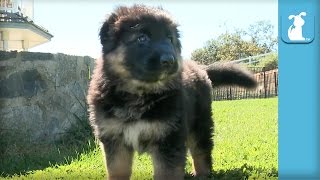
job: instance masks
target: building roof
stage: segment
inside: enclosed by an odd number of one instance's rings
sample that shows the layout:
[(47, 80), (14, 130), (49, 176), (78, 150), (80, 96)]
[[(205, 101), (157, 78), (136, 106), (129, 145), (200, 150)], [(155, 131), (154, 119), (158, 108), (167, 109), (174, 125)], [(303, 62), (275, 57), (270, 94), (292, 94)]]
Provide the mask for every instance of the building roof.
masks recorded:
[[(32, 20), (20, 13), (13, 13), (4, 11), (0, 11), (0, 30), (1, 34), (0, 41), (3, 43), (0, 43), (0, 49), (9, 50), (19, 50), (23, 49), (25, 50), (44, 43), (50, 41), (53, 35), (49, 33), (47, 29), (35, 24)], [(4, 46), (4, 41), (8, 42), (5, 48)]]

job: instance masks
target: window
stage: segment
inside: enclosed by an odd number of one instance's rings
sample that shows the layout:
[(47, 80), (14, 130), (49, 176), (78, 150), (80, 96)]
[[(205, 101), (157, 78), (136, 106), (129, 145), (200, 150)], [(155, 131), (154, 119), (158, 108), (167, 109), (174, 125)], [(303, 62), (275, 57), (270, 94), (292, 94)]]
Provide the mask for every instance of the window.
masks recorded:
[(0, 0), (0, 7), (2, 8), (6, 7), (5, 4), (6, 4), (6, 0)]
[(0, 0), (0, 8), (13, 8), (13, 4), (12, 0)]

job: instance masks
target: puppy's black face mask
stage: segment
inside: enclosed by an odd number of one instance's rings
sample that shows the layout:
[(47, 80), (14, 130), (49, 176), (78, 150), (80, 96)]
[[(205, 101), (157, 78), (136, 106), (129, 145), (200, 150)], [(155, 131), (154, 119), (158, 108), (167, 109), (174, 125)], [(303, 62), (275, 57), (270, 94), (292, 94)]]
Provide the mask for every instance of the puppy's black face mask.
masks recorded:
[(128, 30), (124, 31), (120, 39), (120, 46), (125, 50), (124, 64), (127, 69), (131, 74), (135, 78), (142, 81), (160, 81), (165, 79), (174, 74), (178, 71), (181, 58), (180, 57), (179, 51), (176, 47), (176, 37), (172, 31), (164, 25), (159, 25), (159, 23), (147, 23), (143, 24), (136, 24), (132, 26)]
[[(109, 55), (112, 57), (116, 57), (118, 58), (112, 60), (120, 62), (121, 66), (125, 71), (129, 73), (131, 78), (134, 79), (146, 82), (156, 82), (165, 80), (176, 74), (179, 70), (181, 58), (181, 47), (179, 39), (179, 35), (175, 24), (170, 24), (166, 21), (159, 19), (142, 18), (138, 20), (129, 19), (118, 24), (114, 22), (111, 26), (107, 21), (101, 29), (100, 36), (104, 55)], [(108, 21), (112, 20), (112, 16)]]

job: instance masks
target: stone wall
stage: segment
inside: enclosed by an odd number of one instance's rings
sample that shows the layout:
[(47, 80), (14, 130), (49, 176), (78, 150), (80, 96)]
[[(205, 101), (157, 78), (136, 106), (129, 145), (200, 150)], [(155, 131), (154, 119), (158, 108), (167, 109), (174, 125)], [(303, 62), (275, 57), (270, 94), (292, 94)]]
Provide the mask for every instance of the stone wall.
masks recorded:
[(94, 59), (87, 56), (83, 57), (59, 54), (24, 52), (8, 52), (0, 51), (0, 154), (5, 154), (13, 148), (26, 144), (37, 144), (52, 143), (58, 140), (80, 121), (87, 119), (85, 99), (88, 84), (94, 63)]

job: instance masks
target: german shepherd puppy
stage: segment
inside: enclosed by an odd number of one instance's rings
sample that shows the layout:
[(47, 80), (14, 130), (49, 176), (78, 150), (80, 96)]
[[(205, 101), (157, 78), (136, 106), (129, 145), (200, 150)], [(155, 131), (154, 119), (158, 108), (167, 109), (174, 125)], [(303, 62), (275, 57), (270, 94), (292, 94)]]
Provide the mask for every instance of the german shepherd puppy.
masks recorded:
[(96, 136), (100, 141), (104, 150), (109, 179), (130, 179), (133, 156), (134, 151), (150, 153), (154, 168), (154, 179), (167, 180), (179, 180), (184, 178), (184, 172), (187, 148), (193, 157), (194, 176), (208, 176), (212, 168), (212, 160), (211, 153), (213, 146), (213, 127), (211, 103), (212, 86), (231, 85), (238, 85), (250, 88), (255, 87), (256, 81), (249, 72), (233, 64), (215, 64), (208, 67), (200, 66), (190, 60), (181, 60), (181, 47), (177, 25), (165, 10), (158, 8), (153, 8), (140, 5), (135, 5), (131, 7), (118, 7), (107, 19), (102, 26), (99, 34), (102, 46), (102, 58), (97, 61), (88, 92), (87, 101), (89, 106), (90, 120)]

